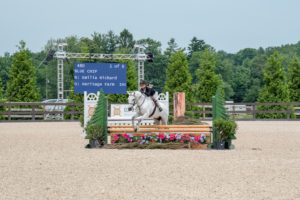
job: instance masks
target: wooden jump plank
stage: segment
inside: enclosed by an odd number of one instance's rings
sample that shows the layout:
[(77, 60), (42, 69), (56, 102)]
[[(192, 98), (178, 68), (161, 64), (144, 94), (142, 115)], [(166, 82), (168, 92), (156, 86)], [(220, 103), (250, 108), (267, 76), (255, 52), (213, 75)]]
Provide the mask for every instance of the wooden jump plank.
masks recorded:
[[(212, 126), (206, 125), (141, 125), (140, 128), (209, 128)], [(107, 127), (112, 128), (132, 128), (132, 125), (110, 125)]]
[[(211, 137), (211, 133), (210, 133), (204, 132), (206, 133), (187, 133), (191, 136), (200, 136), (201, 134), (205, 134), (207, 137)], [(134, 135), (132, 136), (141, 136), (145, 134), (144, 132), (135, 132), (130, 134)], [(123, 134), (121, 133), (112, 132), (108, 134), (111, 136), (119, 134)], [(170, 134), (177, 134), (174, 132), (170, 132), (172, 133), (167, 133)], [(151, 132), (152, 136), (156, 135), (153, 133), (152, 133)]]
[[(180, 132), (184, 133), (195, 132), (211, 132), (211, 129), (140, 129), (137, 131), (142, 132)], [(121, 129), (113, 128), (109, 128), (108, 131), (111, 132), (136, 132), (132, 129)]]

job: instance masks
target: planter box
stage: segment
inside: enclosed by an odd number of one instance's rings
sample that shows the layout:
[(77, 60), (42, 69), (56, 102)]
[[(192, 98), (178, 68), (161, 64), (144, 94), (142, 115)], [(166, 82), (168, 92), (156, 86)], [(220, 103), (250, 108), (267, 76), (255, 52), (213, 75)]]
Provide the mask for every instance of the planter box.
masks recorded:
[(200, 144), (196, 145), (191, 145), (191, 149), (208, 149), (208, 145), (206, 144)]
[(216, 142), (216, 149), (219, 150), (224, 150), (225, 148), (225, 141), (221, 141), (223, 142)]
[(100, 140), (89, 140), (90, 148), (100, 148), (102, 146), (103, 142)]

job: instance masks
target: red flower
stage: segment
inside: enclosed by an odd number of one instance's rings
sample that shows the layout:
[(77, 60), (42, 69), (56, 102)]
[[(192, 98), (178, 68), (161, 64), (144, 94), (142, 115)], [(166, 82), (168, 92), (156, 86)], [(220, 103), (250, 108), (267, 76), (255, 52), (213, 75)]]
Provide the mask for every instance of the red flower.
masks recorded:
[(175, 134), (170, 134), (170, 139), (171, 141), (175, 140)]
[(120, 138), (119, 135), (114, 135), (113, 140), (115, 141), (119, 139)]
[(158, 138), (160, 139), (164, 139), (165, 137), (166, 136), (162, 133), (159, 133)]

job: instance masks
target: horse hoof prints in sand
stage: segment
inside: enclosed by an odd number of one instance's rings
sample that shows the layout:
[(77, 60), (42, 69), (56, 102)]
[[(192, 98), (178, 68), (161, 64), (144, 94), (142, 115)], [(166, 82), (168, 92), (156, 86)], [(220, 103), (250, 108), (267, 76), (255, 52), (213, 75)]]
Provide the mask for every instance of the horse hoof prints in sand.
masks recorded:
[[(135, 105), (136, 107), (136, 112), (134, 116), (132, 118), (132, 125), (135, 131), (138, 131), (141, 121), (146, 118), (150, 118), (154, 120), (154, 124), (157, 125), (161, 125), (159, 124), (165, 125), (167, 124), (168, 116), (168, 111), (167, 107), (163, 104), (160, 104), (161, 108), (162, 106), (162, 111), (160, 112), (158, 108), (155, 104), (150, 98), (138, 91), (134, 91), (136, 92), (129, 92), (128, 101), (130, 105), (129, 109), (132, 109)], [(135, 129), (135, 119), (139, 120), (138, 121), (137, 126)]]

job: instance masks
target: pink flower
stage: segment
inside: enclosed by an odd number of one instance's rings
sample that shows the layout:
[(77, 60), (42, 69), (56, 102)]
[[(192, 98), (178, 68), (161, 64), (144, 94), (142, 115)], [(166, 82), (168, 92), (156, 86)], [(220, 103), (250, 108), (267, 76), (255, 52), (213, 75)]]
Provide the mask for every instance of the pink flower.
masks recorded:
[(159, 133), (158, 138), (160, 139), (164, 139), (165, 137), (166, 136), (162, 133)]
[(113, 138), (114, 141), (118, 140), (120, 138), (119, 135), (114, 135)]
[(171, 134), (170, 137), (171, 142), (172, 141), (175, 140), (176, 136), (175, 138), (175, 134)]

